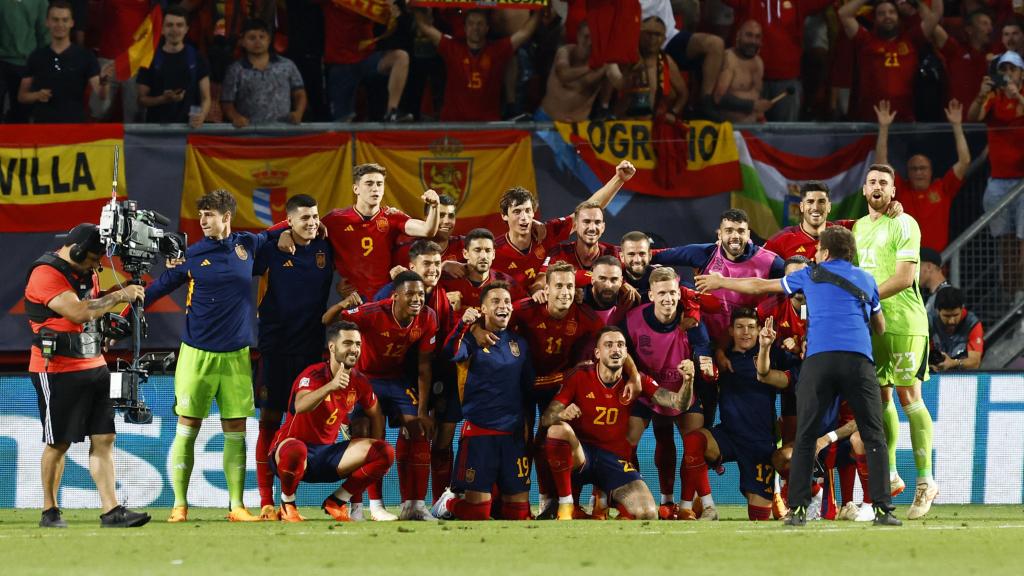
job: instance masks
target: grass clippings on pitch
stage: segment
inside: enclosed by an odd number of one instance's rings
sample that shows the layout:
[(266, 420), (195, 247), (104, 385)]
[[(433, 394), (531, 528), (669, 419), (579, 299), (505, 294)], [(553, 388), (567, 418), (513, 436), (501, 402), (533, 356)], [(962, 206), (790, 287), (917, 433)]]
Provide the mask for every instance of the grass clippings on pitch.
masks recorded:
[(167, 509), (151, 509), (155, 519), (142, 529), (99, 529), (97, 510), (65, 510), (68, 530), (39, 529), (37, 510), (0, 510), (0, 564), (3, 575), (54, 574), (218, 574), (352, 574), (417, 576), (432, 574), (499, 576), (505, 575), (700, 574), (896, 574), (910, 570), (918, 574), (1020, 574), (1024, 548), (1024, 506), (936, 506), (924, 521), (908, 522), (901, 528), (876, 528), (864, 523), (819, 521), (800, 529), (789, 529), (777, 522), (748, 523), (744, 507), (722, 507), (722, 522), (642, 521), (371, 523), (338, 524), (313, 507), (300, 510), (309, 521), (301, 524), (266, 523), (232, 524), (223, 519), (222, 510), (192, 509), (189, 523), (166, 525)]

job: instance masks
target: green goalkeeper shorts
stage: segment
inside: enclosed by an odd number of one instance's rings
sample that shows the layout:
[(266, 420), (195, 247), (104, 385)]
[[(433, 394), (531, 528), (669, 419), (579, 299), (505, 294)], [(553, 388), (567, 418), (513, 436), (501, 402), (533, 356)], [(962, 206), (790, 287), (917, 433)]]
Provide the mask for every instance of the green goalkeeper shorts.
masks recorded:
[(204, 418), (208, 415), (215, 398), (222, 419), (246, 418), (255, 415), (252, 379), (252, 373), (249, 347), (229, 352), (211, 352), (197, 349), (182, 343), (180, 349), (175, 375), (175, 413), (180, 416), (195, 418)]
[(912, 386), (919, 381), (923, 382), (929, 378), (927, 359), (929, 340), (927, 336), (912, 336), (887, 333), (880, 336), (876, 335), (872, 337), (872, 349), (876, 367), (877, 378), (881, 386), (894, 386), (899, 387)]

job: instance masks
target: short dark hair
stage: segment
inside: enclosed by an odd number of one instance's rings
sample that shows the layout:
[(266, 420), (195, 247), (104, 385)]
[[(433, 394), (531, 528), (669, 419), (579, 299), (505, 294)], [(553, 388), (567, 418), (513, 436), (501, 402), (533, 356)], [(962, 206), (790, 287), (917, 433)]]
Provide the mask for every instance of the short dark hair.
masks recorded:
[(455, 198), (448, 194), (439, 194), (439, 204), (445, 206), (455, 206), (456, 202)]
[(813, 180), (811, 181), (807, 181), (800, 185), (799, 189), (801, 200), (803, 200), (810, 192), (823, 192), (828, 200), (830, 197), (830, 189), (826, 183), (818, 180)]
[(605, 334), (612, 333), (616, 333), (622, 335), (625, 339), (625, 332), (619, 326), (613, 325), (608, 325), (603, 327), (598, 331), (595, 339), (595, 343), (599, 343)]
[(522, 187), (517, 186), (508, 189), (502, 195), (500, 199), (499, 206), (502, 215), (507, 215), (509, 209), (516, 205), (522, 204), (530, 201), (535, 211), (539, 208), (538, 202), (528, 190)]
[(326, 329), (326, 341), (330, 342), (336, 339), (342, 331), (359, 331), (358, 325), (353, 322), (345, 320), (342, 320), (331, 323)]
[(187, 22), (189, 14), (186, 8), (179, 4), (173, 4), (168, 6), (164, 12), (165, 17), (168, 16), (174, 16), (183, 18)]
[(804, 264), (809, 265), (812, 261), (808, 258), (804, 256), (800, 255), (795, 255), (788, 258), (784, 261), (784, 269), (792, 265), (799, 265)]
[(440, 255), (444, 251), (440, 245), (432, 241), (424, 239), (418, 239), (412, 243), (409, 252), (409, 258), (410, 262), (416, 259), (417, 257), (427, 255)]
[(647, 242), (649, 246), (651, 244), (651, 240), (650, 236), (646, 233), (641, 231), (630, 231), (623, 235), (620, 241), (620, 246), (628, 241), (640, 242), (639, 241)]
[(877, 163), (871, 164), (868, 168), (868, 174), (872, 171), (878, 171), (883, 172), (889, 174), (891, 178), (895, 179), (895, 172), (892, 166), (888, 164)]
[(243, 36), (250, 31), (261, 31), (266, 32), (269, 36), (270, 28), (264, 20), (257, 18), (250, 18), (243, 23), (240, 34)]
[(479, 300), (481, 304), (485, 301), (487, 294), (491, 291), (497, 289), (503, 289), (509, 292), (511, 298), (511, 289), (509, 284), (504, 281), (496, 280), (485, 285), (481, 290)]
[(291, 214), (300, 208), (312, 208), (317, 206), (317, 200), (311, 196), (304, 194), (298, 194), (288, 199), (285, 206), (286, 213)]
[(548, 266), (545, 278), (545, 284), (549, 284), (552, 274), (557, 273), (569, 273), (575, 275), (576, 269), (572, 264), (562, 261), (558, 261)]
[(600, 265), (605, 265), (612, 266), (617, 268), (622, 269), (622, 264), (620, 260), (616, 257), (610, 254), (606, 254), (597, 258), (592, 265), (591, 269), (593, 269)]
[(828, 250), (830, 258), (842, 260), (852, 262), (857, 252), (856, 247), (856, 242), (852, 232), (841, 226), (829, 226), (819, 235), (819, 245), (822, 250)]
[(396, 292), (403, 284), (410, 282), (418, 282), (423, 283), (422, 277), (417, 273), (411, 270), (407, 270), (400, 273), (392, 280), (392, 285)]
[(51, 11), (55, 9), (64, 9), (72, 12), (72, 18), (73, 16), (73, 8), (71, 3), (67, 0), (51, 0), (47, 8), (46, 15), (49, 16)]
[(962, 291), (958, 288), (953, 286), (947, 286), (938, 290), (935, 295), (934, 306), (936, 310), (940, 310), (959, 309), (963, 307), (964, 303)]
[(470, 15), (476, 14), (481, 16), (485, 18), (489, 23), (489, 17), (488, 12), (490, 11), (483, 9), (469, 9), (464, 11), (464, 21), (467, 20)]
[(385, 167), (379, 164), (373, 163), (367, 163), (361, 164), (353, 168), (353, 183), (357, 184), (361, 181), (362, 177), (368, 174), (379, 174), (386, 178), (387, 172)]
[(720, 223), (725, 220), (742, 223), (749, 223), (749, 218), (747, 214), (744, 210), (736, 208), (731, 208), (722, 212), (720, 216)]
[(753, 319), (759, 323), (759, 318), (757, 312), (753, 308), (745, 307), (738, 307), (733, 309), (730, 319), (730, 325), (735, 324), (736, 321), (740, 319)]
[(204, 195), (197, 200), (197, 209), (201, 211), (206, 210), (212, 210), (224, 214), (231, 213), (233, 217), (237, 212), (237, 202), (231, 193), (224, 189), (217, 189)]
[(494, 240), (494, 236), (492, 232), (485, 228), (474, 228), (467, 233), (463, 239), (464, 246), (468, 248), (472, 241), (484, 239), (490, 240), (493, 244)]
[(987, 10), (983, 9), (977, 9), (967, 14), (964, 18), (964, 24), (969, 26), (975, 24), (975, 19), (981, 16), (987, 16), (992, 21), (992, 16)]
[(1022, 24), (1021, 20), (1015, 17), (1011, 17), (1003, 21), (1002, 25), (1000, 26), (1000, 30), (1004, 29), (1007, 27), (1016, 27), (1019, 29), (1024, 30), (1024, 24)]

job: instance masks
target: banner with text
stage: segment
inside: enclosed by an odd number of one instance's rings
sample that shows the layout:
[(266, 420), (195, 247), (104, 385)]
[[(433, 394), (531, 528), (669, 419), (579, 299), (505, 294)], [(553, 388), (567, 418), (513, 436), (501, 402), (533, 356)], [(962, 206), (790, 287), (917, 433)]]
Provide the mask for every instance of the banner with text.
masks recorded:
[(238, 214), (233, 215), (232, 230), (260, 231), (285, 218), (285, 204), (290, 196), (306, 194), (318, 200), (320, 214), (351, 204), (351, 167), (350, 134), (329, 132), (315, 135), (275, 138), (189, 136), (186, 153), (184, 184), (181, 202), (181, 230), (187, 232), (191, 239), (199, 238), (201, 233), (195, 201), (205, 194), (216, 189), (223, 188), (233, 193), (238, 204)]
[(356, 137), (356, 164), (375, 162), (388, 167), (388, 192), (384, 201), (417, 218), (422, 217), (424, 208), (420, 196), (425, 189), (433, 189), (440, 194), (447, 194), (455, 199), (458, 213), (457, 228), (460, 233), (481, 226), (497, 231), (506, 228), (499, 215), (498, 202), (501, 195), (508, 188), (521, 186), (537, 194), (530, 133), (525, 131), (504, 130), (451, 133), (436, 131), (358, 133)]
[(82, 125), (33, 125), (29, 130), (24, 126), (0, 125), (0, 232), (63, 232), (84, 221), (98, 222), (101, 206), (111, 198), (115, 149), (119, 150), (118, 194), (123, 197), (127, 191), (125, 184), (124, 134), (122, 125), (108, 124)]
[[(560, 158), (560, 163), (575, 172), (591, 172), (602, 182), (613, 176), (617, 164), (625, 159), (632, 162), (639, 171), (626, 187), (635, 193), (674, 198), (689, 198), (707, 196), (743, 188), (736, 143), (731, 124), (693, 121), (688, 124), (653, 123), (649, 121), (618, 121), (592, 122), (555, 123), (556, 130), (568, 146), (561, 147), (560, 154), (575, 154), (584, 161), (579, 163), (572, 158)], [(583, 180), (589, 175), (576, 173)]]

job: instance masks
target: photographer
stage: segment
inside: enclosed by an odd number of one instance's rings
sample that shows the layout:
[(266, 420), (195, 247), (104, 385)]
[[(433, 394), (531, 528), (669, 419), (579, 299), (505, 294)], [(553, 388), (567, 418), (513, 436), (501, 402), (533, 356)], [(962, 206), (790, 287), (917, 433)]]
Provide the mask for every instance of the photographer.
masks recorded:
[(99, 493), (104, 512), (100, 517), (102, 527), (140, 527), (151, 519), (148, 514), (131, 511), (117, 503), (113, 448), (115, 437), (112, 402), (108, 396), (110, 376), (102, 351), (102, 340), (97, 320), (113, 306), (143, 300), (144, 292), (141, 286), (131, 284), (100, 298), (97, 271), (104, 251), (98, 229), (94, 224), (82, 223), (71, 230), (63, 246), (56, 253), (48, 252), (35, 261), (30, 269), (25, 290), (25, 306), (33, 335), (29, 369), (37, 395), (45, 445), (41, 460), (41, 476), (44, 501), (40, 527), (66, 528), (57, 502), (66, 452), (72, 443), (90, 439), (90, 473)]
[[(1024, 149), (1019, 145), (1024, 133), (1024, 96), (1021, 92), (1024, 74), (1024, 60), (1017, 52), (1006, 51), (995, 62), (995, 73), (984, 78), (977, 96), (971, 104), (968, 115), (971, 122), (982, 121), (986, 122), (991, 175), (982, 200), (986, 212), (991, 211), (1024, 177)], [(1024, 288), (1021, 279), (1020, 245), (1024, 238), (1024, 202), (1019, 198), (990, 221), (990, 234), (999, 239), (1003, 262), (1003, 289), (1010, 294), (1020, 293)]]
[(984, 330), (981, 321), (971, 312), (965, 308), (961, 290), (951, 285), (938, 290), (935, 296), (935, 310), (929, 311), (929, 320), (931, 336), (931, 347), (929, 362), (933, 371), (980, 369), (984, 348)]

